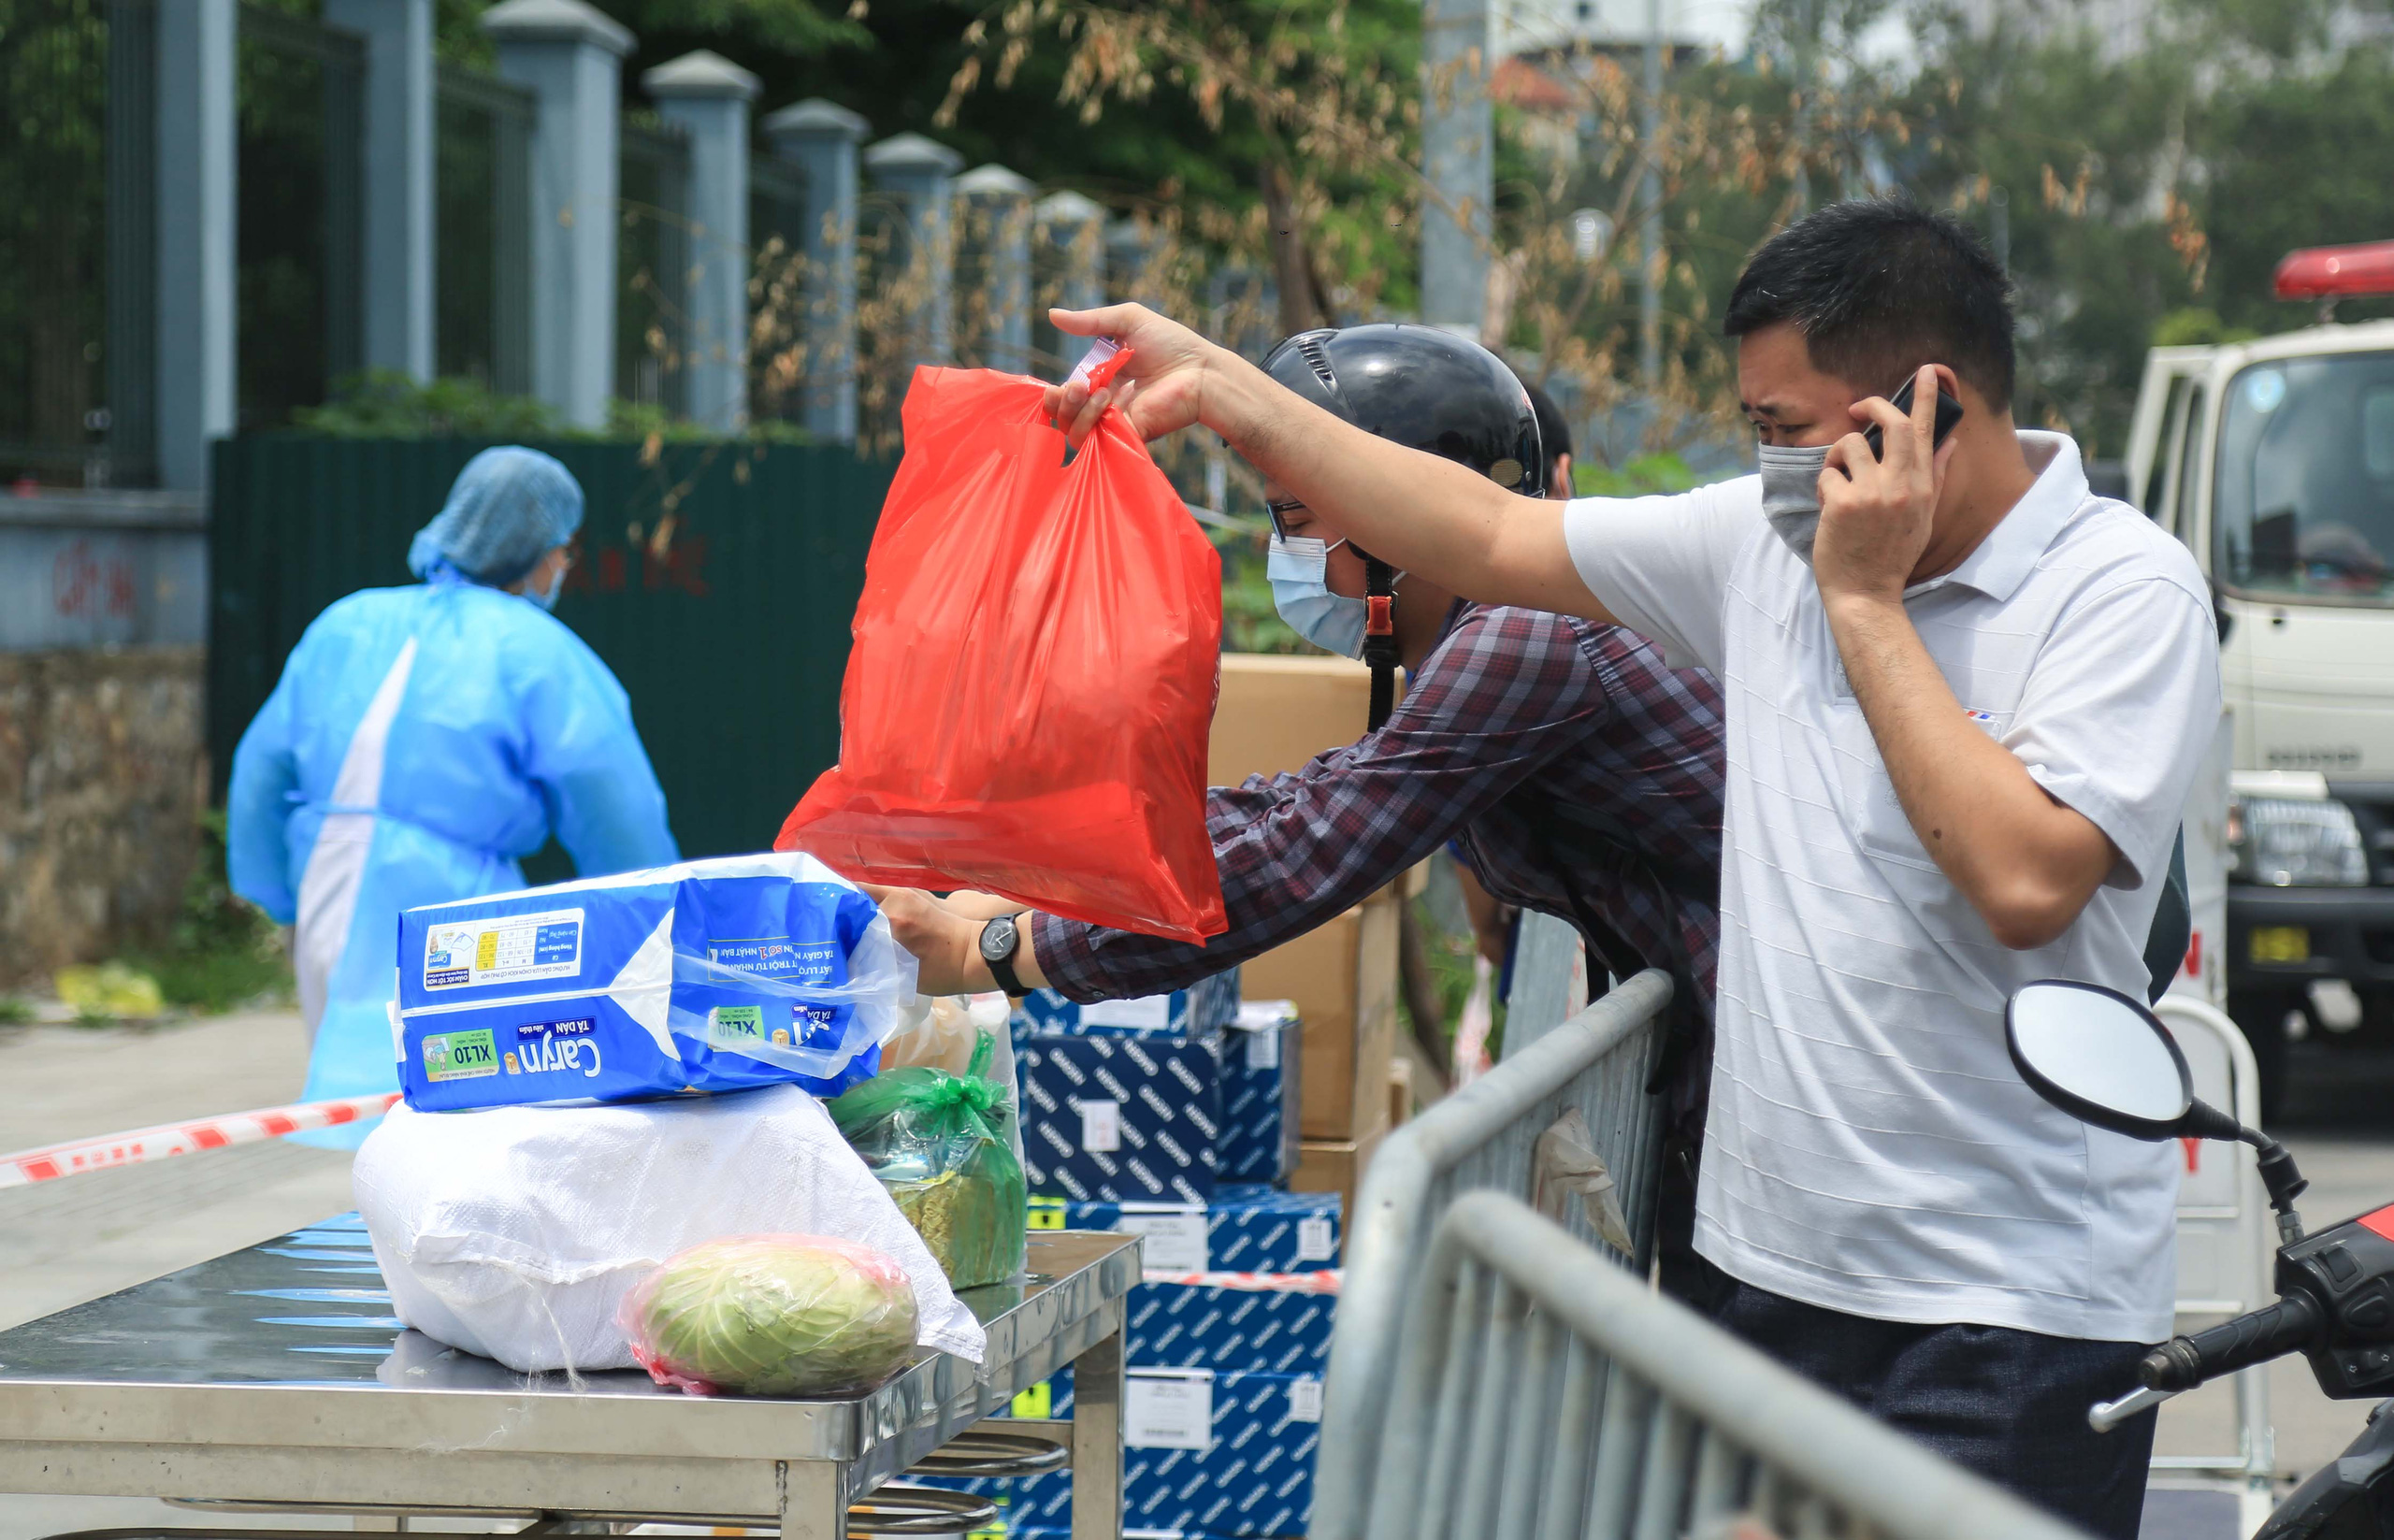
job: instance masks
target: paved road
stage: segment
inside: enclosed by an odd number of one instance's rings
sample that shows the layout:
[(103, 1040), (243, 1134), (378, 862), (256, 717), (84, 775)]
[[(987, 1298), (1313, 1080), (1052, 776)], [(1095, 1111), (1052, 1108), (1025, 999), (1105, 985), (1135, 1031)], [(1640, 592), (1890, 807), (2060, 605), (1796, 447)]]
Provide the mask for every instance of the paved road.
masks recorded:
[[(0, 1192), (0, 1328), (274, 1235), (350, 1206), (347, 1156), (277, 1142)], [(141, 1030), (41, 1027), (0, 1030), (0, 1150), (295, 1100), (305, 1074), (305, 1040), (296, 1015), (265, 1012)], [(2394, 1201), (2394, 1116), (2384, 1087), (2330, 1074), (2300, 1083), (2285, 1134), (2313, 1185), (2301, 1207), (2319, 1225)], [(2270, 1388), (2280, 1474), (2298, 1477), (2331, 1459), (2360, 1428), (2368, 1403), (2326, 1402), (2298, 1359), (2273, 1365)], [(65, 1529), (157, 1521), (170, 1512), (154, 1504), (0, 1498), (0, 1540), (27, 1540)], [(2166, 1407), (2158, 1445), (2167, 1453), (2208, 1452), (2234, 1446), (2233, 1425), (2225, 1391), (2206, 1391)]]

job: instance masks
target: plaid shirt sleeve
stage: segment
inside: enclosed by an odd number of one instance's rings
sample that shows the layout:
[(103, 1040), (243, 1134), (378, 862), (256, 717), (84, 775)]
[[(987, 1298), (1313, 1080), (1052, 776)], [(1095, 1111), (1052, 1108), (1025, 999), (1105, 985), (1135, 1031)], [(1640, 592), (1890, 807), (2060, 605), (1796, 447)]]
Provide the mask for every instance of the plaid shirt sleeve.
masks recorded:
[(1229, 923), (1226, 931), (1203, 947), (1037, 914), (1031, 924), (1037, 958), (1052, 987), (1075, 1001), (1137, 997), (1177, 989), (1313, 930), (1398, 877), (1542, 766), (1579, 748), (1608, 710), (1605, 692), (1569, 621), (1536, 611), (1469, 608), (1433, 651), (1391, 719), (1378, 732), (1317, 757), (1304, 770), (1209, 790), (1207, 812)]

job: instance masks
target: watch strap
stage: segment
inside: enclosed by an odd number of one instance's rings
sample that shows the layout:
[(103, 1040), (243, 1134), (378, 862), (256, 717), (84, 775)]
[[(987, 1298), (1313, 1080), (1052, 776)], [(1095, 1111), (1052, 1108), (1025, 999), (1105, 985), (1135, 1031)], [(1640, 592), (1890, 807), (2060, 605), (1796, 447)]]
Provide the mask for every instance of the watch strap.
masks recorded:
[[(1022, 983), (1013, 965), (1014, 958), (1019, 949), (1022, 932), (1018, 923), (1013, 916), (1002, 916), (985, 923), (980, 948), (981, 955), (999, 988), (1011, 998), (1021, 998), (1030, 992)], [(993, 948), (991, 928), (1002, 924), (1006, 928), (1004, 940)]]

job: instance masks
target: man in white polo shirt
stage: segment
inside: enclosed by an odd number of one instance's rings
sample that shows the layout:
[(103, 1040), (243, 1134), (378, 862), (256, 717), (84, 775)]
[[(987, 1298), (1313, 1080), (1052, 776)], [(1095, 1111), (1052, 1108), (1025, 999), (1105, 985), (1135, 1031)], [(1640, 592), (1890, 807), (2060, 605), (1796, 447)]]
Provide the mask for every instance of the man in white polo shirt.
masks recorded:
[[(1232, 355), (1136, 306), (1058, 316), (1065, 330), (1117, 336), (1136, 354), (1112, 393), (1059, 388), (1049, 406), (1075, 439), (1116, 404), (1150, 438), (1197, 422), (1381, 558), (1468, 597), (1625, 623), (1723, 679), (1729, 748), (1715, 1065), (1695, 1224), (1713, 1316), (1726, 1326), (1935, 1447), (2100, 1534), (2135, 1535), (2153, 1421), (2101, 1436), (2086, 1430), (2086, 1404), (2132, 1388), (2135, 1359), (2170, 1328), (2175, 1152), (2092, 1130), (2042, 1103), (2008, 1063), (2000, 1013), (2012, 988), (2051, 975), (2142, 990), (2142, 953), (2188, 786), (2221, 709), (2209, 591), (2188, 554), (2127, 506), (2091, 496), (2072, 441), (2012, 425), (2012, 318), (2004, 276), (1965, 227), (1901, 202), (1834, 204), (1782, 232), (1754, 255), (1728, 304), (1743, 407), (1760, 437), (1763, 474), (1674, 497), (1578, 500), (1534, 518), (1494, 483), (1300, 402)], [(1940, 445), (1932, 425), (1940, 390), (1964, 409)], [(1918, 399), (1909, 416), (1882, 396), (1911, 381)]]

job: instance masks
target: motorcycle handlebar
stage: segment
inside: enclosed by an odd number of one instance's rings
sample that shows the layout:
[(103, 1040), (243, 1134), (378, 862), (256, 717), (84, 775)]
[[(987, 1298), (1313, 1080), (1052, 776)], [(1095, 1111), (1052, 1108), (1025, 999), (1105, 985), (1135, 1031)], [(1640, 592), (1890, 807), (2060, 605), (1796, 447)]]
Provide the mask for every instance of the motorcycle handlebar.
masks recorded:
[(2306, 1294), (2295, 1291), (2281, 1298), (2277, 1303), (2190, 1335), (2181, 1335), (2149, 1352), (2139, 1364), (2140, 1383), (2153, 1390), (2180, 1391), (2302, 1347), (2323, 1328), (2326, 1319), (2318, 1304)]

